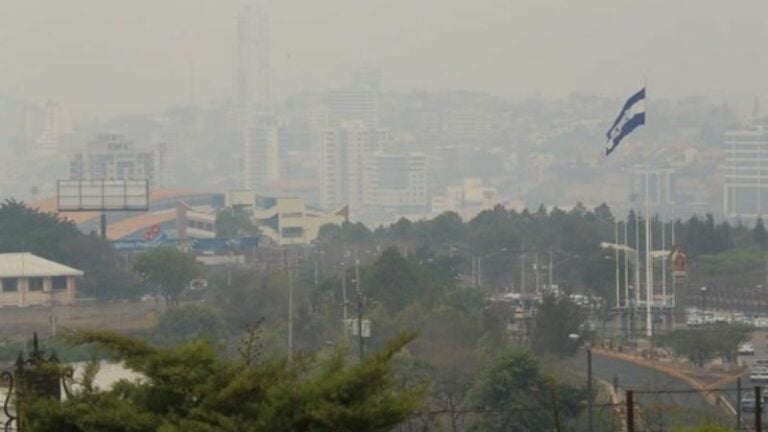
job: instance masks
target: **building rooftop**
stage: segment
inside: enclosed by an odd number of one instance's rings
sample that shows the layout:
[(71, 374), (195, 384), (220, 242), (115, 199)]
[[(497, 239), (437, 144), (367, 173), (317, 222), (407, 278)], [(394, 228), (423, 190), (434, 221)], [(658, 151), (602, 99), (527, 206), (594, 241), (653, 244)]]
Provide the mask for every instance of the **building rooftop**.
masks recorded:
[(37, 277), (72, 276), (82, 276), (84, 272), (40, 257), (29, 253), (4, 253), (0, 255), (0, 278)]

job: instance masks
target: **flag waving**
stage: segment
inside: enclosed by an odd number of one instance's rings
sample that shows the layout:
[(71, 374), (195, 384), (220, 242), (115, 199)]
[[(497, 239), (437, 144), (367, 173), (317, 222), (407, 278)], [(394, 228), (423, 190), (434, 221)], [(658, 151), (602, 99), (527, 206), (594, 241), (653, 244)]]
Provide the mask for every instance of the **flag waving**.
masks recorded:
[(645, 103), (646, 93), (645, 88), (643, 88), (633, 95), (627, 100), (618, 116), (611, 127), (606, 133), (608, 142), (606, 148), (606, 155), (609, 155), (620, 143), (625, 137), (638, 127), (645, 124)]

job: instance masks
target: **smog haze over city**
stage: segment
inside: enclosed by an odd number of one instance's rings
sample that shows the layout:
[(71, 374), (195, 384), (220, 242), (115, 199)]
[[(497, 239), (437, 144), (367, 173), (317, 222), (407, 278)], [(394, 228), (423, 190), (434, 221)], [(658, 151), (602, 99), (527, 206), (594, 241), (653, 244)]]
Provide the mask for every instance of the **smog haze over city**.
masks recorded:
[(768, 8), (766, 0), (43, 0), (0, 0), (0, 217), (0, 422), (13, 431), (294, 431), (605, 432), (622, 431), (721, 432), (762, 429), (763, 385), (768, 379), (768, 234), (762, 216), (768, 213)]

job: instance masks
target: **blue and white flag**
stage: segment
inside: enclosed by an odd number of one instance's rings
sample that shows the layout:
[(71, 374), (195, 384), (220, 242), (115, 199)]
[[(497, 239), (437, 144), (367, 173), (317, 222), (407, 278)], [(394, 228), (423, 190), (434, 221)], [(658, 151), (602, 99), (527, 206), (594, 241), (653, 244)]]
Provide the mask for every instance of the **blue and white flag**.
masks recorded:
[(608, 142), (606, 148), (606, 155), (609, 155), (620, 143), (625, 137), (638, 127), (645, 124), (645, 113), (646, 109), (645, 102), (646, 95), (644, 87), (627, 100), (618, 116), (612, 126), (606, 133)]

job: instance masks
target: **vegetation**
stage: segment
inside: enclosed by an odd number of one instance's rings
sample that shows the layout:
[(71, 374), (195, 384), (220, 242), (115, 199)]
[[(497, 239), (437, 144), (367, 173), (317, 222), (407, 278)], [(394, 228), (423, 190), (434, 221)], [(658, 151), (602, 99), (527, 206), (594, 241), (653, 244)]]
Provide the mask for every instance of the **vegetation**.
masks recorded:
[(399, 336), (360, 365), (347, 365), (340, 351), (323, 361), (304, 356), (292, 363), (281, 360), (260, 359), (256, 362), (219, 357), (211, 345), (200, 341), (186, 343), (173, 348), (161, 349), (137, 340), (102, 331), (77, 332), (70, 337), (73, 342), (97, 345), (144, 377), (138, 382), (121, 381), (110, 390), (98, 390), (93, 383), (93, 373), (85, 374), (83, 389), (63, 402), (50, 399), (38, 399), (30, 402), (24, 411), (30, 430), (37, 432), (149, 431), (154, 430), (166, 432), (249, 431), (334, 431), (365, 432), (388, 431), (422, 407), (425, 389), (420, 386), (400, 387), (392, 371), (392, 360), (414, 337), (410, 335)]
[(748, 326), (740, 324), (717, 323), (703, 326), (674, 331), (659, 338), (658, 343), (673, 349), (676, 354), (687, 358), (693, 363), (700, 366), (715, 358), (719, 358), (730, 362), (736, 359), (738, 346), (749, 340), (749, 335), (752, 329)]
[(194, 256), (170, 247), (159, 247), (145, 252), (137, 258), (133, 268), (141, 277), (143, 284), (156, 289), (164, 298), (167, 305), (177, 305), (181, 294), (190, 284), (193, 280), (201, 276), (203, 272), (202, 266), (196, 260)]
[(492, 364), (481, 376), (474, 391), (474, 397), (483, 414), (478, 418), (472, 430), (485, 432), (504, 431), (535, 431), (556, 430), (557, 422), (569, 422), (578, 416), (586, 403), (587, 393), (583, 390), (560, 384), (542, 374), (535, 360), (531, 354), (523, 352), (512, 352), (501, 357)]
[(248, 212), (241, 208), (237, 207), (228, 207), (217, 212), (215, 222), (215, 226), (216, 236), (222, 238), (231, 239), (245, 237), (256, 236), (260, 233), (258, 227), (254, 225), (249, 216)]
[(134, 277), (109, 243), (93, 234), (87, 235), (80, 232), (74, 224), (53, 214), (41, 212), (13, 199), (0, 204), (0, 253), (17, 252), (28, 252), (84, 271), (85, 275), (79, 286), (79, 290), (82, 295), (104, 298), (118, 298), (131, 297), (137, 294)]

